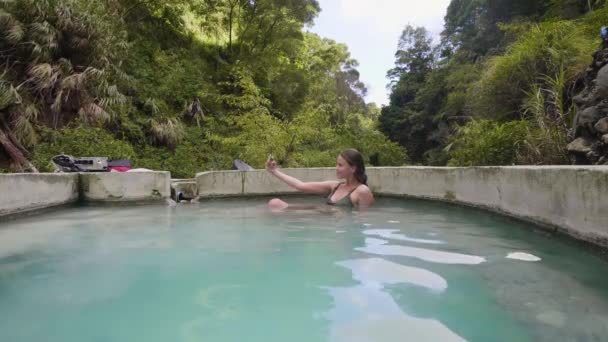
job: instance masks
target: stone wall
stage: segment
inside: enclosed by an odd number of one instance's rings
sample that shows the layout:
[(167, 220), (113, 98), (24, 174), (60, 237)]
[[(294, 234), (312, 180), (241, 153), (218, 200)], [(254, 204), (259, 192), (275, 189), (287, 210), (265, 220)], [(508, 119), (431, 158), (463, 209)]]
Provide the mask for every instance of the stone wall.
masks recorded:
[(593, 62), (586, 70), (582, 79), (584, 87), (580, 93), (572, 98), (577, 107), (577, 114), (573, 121), (572, 136), (573, 140), (567, 146), (568, 150), (576, 164), (585, 165), (608, 165), (608, 42), (604, 42), (602, 48), (593, 55)]
[[(483, 208), (536, 223), (551, 226), (574, 237), (608, 247), (608, 166), (550, 166), (544, 167), (524, 166), (518, 167), (429, 168), (424, 167), (369, 168), (368, 172), (370, 188), (376, 195), (413, 197), (450, 202)], [(198, 174), (196, 178), (200, 197), (242, 196), (287, 194), (296, 192), (265, 171), (224, 171)], [(306, 181), (332, 180), (335, 176), (334, 168), (322, 169), (285, 169), (286, 173)]]

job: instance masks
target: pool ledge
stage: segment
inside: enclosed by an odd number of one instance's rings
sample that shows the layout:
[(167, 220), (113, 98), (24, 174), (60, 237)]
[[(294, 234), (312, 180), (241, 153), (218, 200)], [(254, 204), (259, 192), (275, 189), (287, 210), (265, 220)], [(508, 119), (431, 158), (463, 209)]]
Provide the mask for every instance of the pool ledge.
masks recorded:
[[(396, 167), (368, 168), (369, 184), (374, 193), (381, 196), (408, 197), (447, 202), (477, 207), (536, 223), (604, 248), (608, 248), (608, 166), (515, 166), (511, 167), (480, 167), (460, 168), (438, 167)], [(137, 173), (25, 174), (0, 174), (0, 217), (76, 202), (134, 202), (164, 200), (170, 197), (170, 172), (142, 172)], [(296, 192), (263, 170), (244, 172), (238, 170), (197, 173), (195, 190), (200, 198), (281, 195)], [(334, 168), (309, 168), (305, 169), (284, 169), (287, 173), (308, 182), (335, 178)]]
[[(394, 167), (368, 168), (369, 186), (376, 195), (419, 198), (478, 207), (539, 224), (604, 248), (608, 248), (608, 166), (513, 166), (509, 167), (477, 167), (461, 168), (439, 167)], [(225, 171), (200, 173), (195, 177), (200, 198), (291, 194), (296, 192), (263, 170), (250, 171)], [(334, 168), (310, 168), (306, 169), (284, 169), (286, 173), (306, 181), (326, 180), (335, 178)]]
[(170, 197), (170, 172), (134, 172), (132, 173), (76, 173), (0, 174), (0, 217), (4, 217), (79, 201), (88, 202), (129, 202), (163, 200)]

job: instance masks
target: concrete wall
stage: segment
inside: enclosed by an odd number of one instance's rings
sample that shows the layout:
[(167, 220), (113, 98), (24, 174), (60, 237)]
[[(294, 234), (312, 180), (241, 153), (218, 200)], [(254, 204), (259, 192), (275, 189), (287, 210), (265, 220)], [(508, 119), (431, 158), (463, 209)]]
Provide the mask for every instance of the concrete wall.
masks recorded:
[[(525, 166), (519, 167), (432, 168), (424, 167), (374, 168), (368, 170), (370, 188), (378, 195), (403, 196), (445, 201), (484, 208), (537, 223), (555, 227), (572, 236), (603, 246), (608, 248), (608, 166), (591, 167), (561, 166), (536, 167)], [(224, 171), (198, 174), (196, 178), (200, 197), (254, 195), (291, 193), (296, 192), (264, 171)], [(334, 179), (335, 175), (333, 168), (327, 169), (286, 169), (286, 173), (306, 181)]]
[[(608, 247), (608, 167), (549, 166), (545, 167), (503, 167), (447, 168), (408, 167), (392, 168), (371, 168), (368, 172), (370, 187), (377, 195), (405, 196), (452, 202), (484, 208), (538, 223), (549, 225), (578, 238)], [(0, 175), (0, 216), (53, 206), (76, 201), (80, 198), (86, 201), (139, 201), (164, 199), (170, 196), (170, 172), (143, 172), (137, 173), (30, 174), (10, 174)], [(297, 192), (264, 171), (223, 171), (197, 174), (196, 183), (200, 197), (229, 196), (274, 195)], [(305, 181), (315, 181), (332, 179), (336, 176), (333, 168), (315, 169), (286, 169), (286, 173)]]
[(48, 207), (78, 201), (78, 174), (4, 174), (0, 176), (0, 216), (14, 214)]
[(88, 201), (116, 202), (125, 201), (141, 201), (165, 199), (170, 197), (170, 184), (171, 180), (169, 172), (129, 172), (125, 173), (105, 172), (103, 173), (81, 173), (81, 195), (83, 200)]
[[(265, 195), (298, 193), (297, 191), (284, 184), (271, 175), (264, 171), (220, 171), (218, 172), (206, 172), (197, 174), (196, 179), (198, 191), (200, 197), (215, 197)], [(289, 169), (287, 172), (291, 175), (303, 181), (311, 181), (335, 179), (335, 170), (332, 168), (311, 168), (309, 169)]]
[(170, 197), (170, 172), (134, 172), (130, 173), (87, 173), (25, 174), (0, 174), (0, 216), (22, 213), (27, 211), (55, 206), (80, 200), (89, 201), (114, 202), (129, 201), (142, 201), (166, 199)]

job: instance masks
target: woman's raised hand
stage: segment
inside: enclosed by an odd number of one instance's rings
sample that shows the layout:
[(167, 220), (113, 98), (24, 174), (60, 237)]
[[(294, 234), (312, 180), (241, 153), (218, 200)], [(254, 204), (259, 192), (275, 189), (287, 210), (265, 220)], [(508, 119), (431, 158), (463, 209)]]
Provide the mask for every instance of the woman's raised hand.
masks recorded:
[(266, 170), (271, 173), (272, 173), (277, 170), (278, 167), (276, 162), (272, 157), (270, 155), (266, 163)]

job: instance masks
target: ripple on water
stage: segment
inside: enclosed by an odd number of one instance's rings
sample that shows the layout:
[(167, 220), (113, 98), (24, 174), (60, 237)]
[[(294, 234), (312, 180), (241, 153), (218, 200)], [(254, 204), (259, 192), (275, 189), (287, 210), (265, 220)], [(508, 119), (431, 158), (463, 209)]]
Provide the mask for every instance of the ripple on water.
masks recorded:
[(379, 255), (402, 256), (411, 257), (430, 262), (446, 264), (453, 264), (476, 265), (487, 261), (484, 257), (434, 250), (421, 248), (396, 245), (391, 245), (380, 243), (385, 240), (366, 238), (366, 247), (355, 248), (355, 250), (371, 254)]
[(388, 239), (403, 241), (418, 243), (427, 244), (444, 244), (445, 242), (440, 240), (424, 239), (412, 238), (407, 236), (403, 234), (398, 234), (399, 230), (395, 229), (376, 229), (372, 230), (367, 230), (363, 231), (363, 234), (368, 235), (373, 235)]

